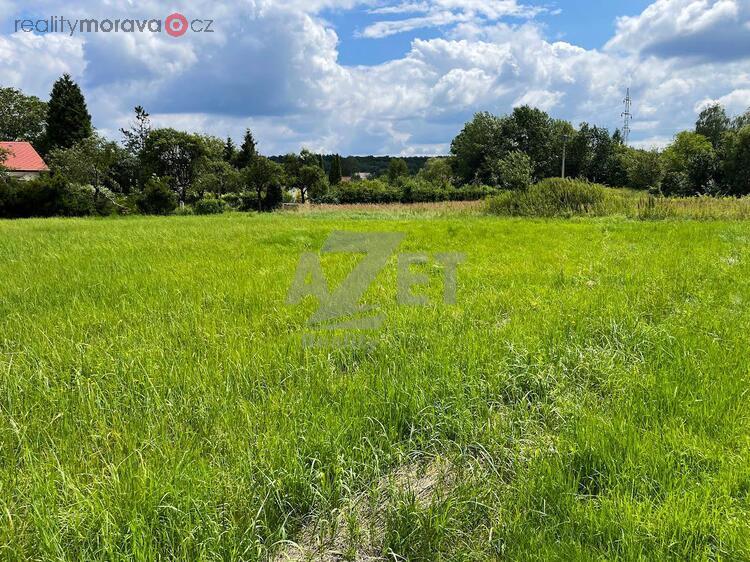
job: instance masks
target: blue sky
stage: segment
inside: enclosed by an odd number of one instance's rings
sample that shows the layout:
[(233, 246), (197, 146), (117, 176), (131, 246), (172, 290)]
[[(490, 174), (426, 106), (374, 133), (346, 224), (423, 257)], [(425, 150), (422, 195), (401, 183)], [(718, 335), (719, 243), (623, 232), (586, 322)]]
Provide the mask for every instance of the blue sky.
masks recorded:
[[(597, 2), (590, 0), (560, 0), (555, 3), (535, 0), (526, 4), (549, 9), (548, 13), (539, 14), (536, 20), (551, 38), (568, 41), (588, 49), (602, 48), (615, 32), (617, 18), (623, 16), (637, 16), (652, 2), (645, 0), (609, 0)], [(330, 9), (321, 13), (339, 33), (339, 59), (341, 63), (350, 65), (377, 64), (400, 57), (408, 52), (412, 41), (419, 38), (426, 39), (439, 37), (443, 29), (417, 30), (380, 39), (365, 38), (358, 35), (366, 27), (384, 18), (365, 10), (352, 10)], [(505, 20), (516, 24), (523, 23), (523, 19), (510, 17)]]
[[(665, 146), (677, 131), (693, 126), (697, 112), (708, 103), (722, 102), (732, 114), (750, 107), (750, 0), (611, 0), (598, 2), (577, 0), (177, 0), (167, 4), (162, 0), (0, 0), (0, 85), (13, 86), (46, 99), (55, 78), (67, 71), (83, 86), (97, 130), (113, 139), (132, 117), (132, 108), (139, 103), (151, 112), (155, 124), (238, 138), (247, 126), (253, 129), (265, 154), (309, 149), (347, 154), (440, 154), (448, 152), (451, 140), (474, 112), (488, 110), (502, 115), (520, 104), (531, 104), (576, 124), (585, 121), (613, 128), (621, 126), (622, 99), (628, 86), (634, 94), (633, 145)], [(164, 18), (175, 10), (190, 18), (214, 19), (214, 34), (189, 32), (180, 37), (150, 33), (65, 34), (12, 32), (15, 18), (61, 16), (68, 18)]]

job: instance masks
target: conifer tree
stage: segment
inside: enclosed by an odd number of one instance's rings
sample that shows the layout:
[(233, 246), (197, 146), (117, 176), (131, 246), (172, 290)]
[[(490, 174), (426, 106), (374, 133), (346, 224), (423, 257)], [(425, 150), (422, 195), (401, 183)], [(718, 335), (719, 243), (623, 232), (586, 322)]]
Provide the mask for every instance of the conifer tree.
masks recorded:
[(93, 131), (90, 117), (84, 97), (79, 87), (68, 74), (64, 74), (61, 78), (56, 81), (53, 87), (48, 105), (47, 122), (46, 147), (48, 151), (55, 148), (69, 148), (84, 139), (90, 137)]
[(332, 185), (338, 185), (341, 181), (342, 177), (341, 166), (341, 158), (337, 153), (333, 158), (329, 175), (329, 183)]
[(223, 157), (224, 162), (233, 163), (237, 155), (237, 151), (234, 143), (231, 137), (228, 137), (224, 146)]
[(257, 155), (257, 151), (256, 142), (250, 129), (247, 129), (245, 133), (241, 147), (235, 158), (235, 166), (239, 169), (247, 168), (253, 161)]
[(125, 148), (132, 154), (136, 156), (141, 155), (148, 137), (151, 132), (150, 114), (141, 106), (134, 107), (135, 115), (135, 122), (131, 125), (129, 129), (121, 128), (120, 130), (123, 135)]

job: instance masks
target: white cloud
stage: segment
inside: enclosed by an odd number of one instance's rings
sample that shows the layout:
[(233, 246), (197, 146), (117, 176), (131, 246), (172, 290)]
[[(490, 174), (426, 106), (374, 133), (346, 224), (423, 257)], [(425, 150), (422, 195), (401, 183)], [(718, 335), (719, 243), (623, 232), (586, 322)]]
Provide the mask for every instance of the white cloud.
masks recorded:
[(79, 78), (83, 76), (87, 65), (84, 58), (83, 41), (77, 38), (72, 38), (60, 35), (48, 35), (40, 36), (20, 32), (7, 36), (0, 35), (0, 73), (3, 85), (23, 88), (30, 93), (45, 98), (49, 94), (53, 82), (63, 73), (68, 73)]
[(732, 91), (727, 94), (715, 99), (705, 99), (695, 105), (695, 113), (700, 112), (708, 106), (719, 103), (724, 106), (730, 114), (740, 114), (750, 108), (750, 88), (745, 88)]
[(693, 57), (708, 60), (735, 60), (748, 57), (750, 53), (750, 34), (746, 33), (750, 19), (750, 3), (746, 0), (657, 0), (638, 16), (618, 18), (617, 32), (607, 45), (608, 50), (634, 52), (665, 58)]
[[(376, 13), (428, 17), (446, 12), (453, 19), (440, 38), (415, 40), (404, 56), (378, 65), (345, 66), (338, 60), (339, 36), (318, 14), (321, 9), (373, 5), (352, 0), (288, 0), (251, 0), (239, 5), (227, 0), (183, 0), (179, 7), (187, 16), (215, 18), (216, 34), (189, 34), (176, 40), (166, 36), (120, 34), (79, 36), (17, 34), (0, 36), (0, 74), (3, 82), (45, 97), (57, 76), (68, 71), (82, 83), (96, 126), (112, 136), (129, 120), (133, 105), (142, 104), (154, 115), (154, 123), (238, 138), (247, 125), (253, 128), (265, 153), (287, 152), (305, 146), (318, 150), (348, 153), (434, 153), (447, 151), (451, 139), (475, 111), (509, 112), (515, 105), (528, 103), (550, 111), (555, 117), (619, 127), (625, 88), (631, 85), (635, 102), (634, 138), (644, 147), (668, 141), (677, 130), (693, 125), (696, 106), (706, 100), (720, 100), (733, 110), (750, 102), (750, 69), (747, 58), (716, 56), (715, 42), (707, 41), (704, 56), (695, 61), (703, 33), (735, 22), (744, 31), (746, 1), (658, 0), (638, 17), (621, 20), (615, 37), (604, 50), (588, 50), (569, 43), (550, 41), (533, 21), (515, 27), (497, 20), (509, 15), (531, 17), (535, 12), (513, 1), (469, 0), (441, 0), (380, 6)], [(79, 0), (62, 8), (61, 0), (39, 0), (40, 10), (94, 16), (136, 13), (149, 17), (165, 16), (163, 4), (155, 0), (133, 0), (129, 3), (97, 3)], [(687, 35), (697, 42), (685, 56), (660, 54), (655, 47)], [(671, 22), (677, 8), (689, 10), (690, 18)], [(404, 17), (396, 23), (409, 26), (413, 17)], [(18, 66), (17, 60), (34, 62)], [(642, 32), (646, 40), (635, 41)]]
[(362, 37), (371, 38), (383, 38), (396, 34), (411, 31), (417, 29), (432, 27), (439, 27), (472, 20), (475, 16), (465, 13), (456, 13), (449, 11), (433, 12), (429, 15), (393, 21), (381, 21), (367, 27), (361, 34)]
[(669, 145), (672, 141), (673, 137), (656, 136), (635, 141), (630, 144), (634, 147), (648, 150), (657, 149), (662, 149)]
[(432, 0), (428, 2), (396, 4), (371, 10), (372, 14), (385, 15), (417, 13), (422, 15), (403, 19), (379, 21), (365, 28), (361, 36), (369, 38), (382, 38), (396, 34), (423, 28), (451, 26), (460, 23), (474, 22), (479, 23), (495, 22), (509, 16), (531, 18), (545, 11), (545, 8), (518, 4), (516, 0)]
[(529, 90), (523, 94), (520, 98), (515, 101), (514, 106), (515, 107), (527, 105), (541, 109), (548, 112), (554, 109), (560, 102), (565, 95), (561, 92), (557, 91), (537, 90)]
[(426, 2), (421, 2), (419, 3), (405, 3), (394, 5), (381, 7), (370, 10), (369, 14), (376, 14), (380, 15), (408, 13), (427, 12), (430, 10), (430, 5)]

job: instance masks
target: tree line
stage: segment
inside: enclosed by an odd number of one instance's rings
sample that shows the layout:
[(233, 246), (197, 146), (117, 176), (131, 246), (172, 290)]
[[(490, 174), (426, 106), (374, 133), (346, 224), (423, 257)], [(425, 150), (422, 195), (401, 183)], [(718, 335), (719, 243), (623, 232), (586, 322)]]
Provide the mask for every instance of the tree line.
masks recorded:
[(700, 112), (693, 130), (679, 132), (671, 144), (663, 150), (626, 147), (619, 129), (611, 135), (607, 129), (584, 123), (577, 128), (567, 121), (553, 119), (544, 111), (526, 106), (516, 108), (508, 116), (496, 116), (486, 112), (476, 114), (451, 143), (452, 167), (460, 183), (477, 183), (503, 189), (519, 189), (546, 178), (562, 176), (562, 159), (565, 152), (565, 172), (567, 176), (616, 187), (629, 187), (669, 196), (718, 195), (744, 196), (750, 193), (750, 110), (731, 119), (721, 105), (713, 104)]
[[(0, 88), (0, 140), (28, 140), (45, 158), (52, 173), (32, 182), (0, 180), (0, 216), (35, 216), (129, 212), (164, 214), (186, 208), (202, 213), (220, 212), (229, 207), (241, 210), (271, 211), (285, 201), (333, 203), (376, 203), (478, 199), (498, 190), (523, 190), (545, 178), (561, 176), (564, 152), (566, 176), (612, 186), (645, 189), (663, 195), (750, 195), (750, 111), (731, 119), (720, 105), (709, 106), (699, 114), (694, 130), (680, 132), (665, 150), (644, 150), (625, 146), (621, 134), (585, 122), (576, 127), (529, 106), (516, 107), (509, 115), (498, 116), (485, 112), (477, 113), (452, 141), (449, 156), (429, 158), (346, 157), (336, 154), (322, 155), (303, 149), (298, 153), (268, 158), (260, 155), (253, 133), (248, 129), (238, 147), (233, 139), (153, 127), (147, 110), (138, 105), (129, 126), (122, 129), (120, 143), (106, 139), (96, 132), (81, 89), (67, 74), (55, 82), (47, 103), (13, 88)], [(372, 178), (360, 180), (355, 171), (373, 174)]]
[[(45, 158), (53, 174), (31, 182), (19, 182), (5, 178), (0, 187), (0, 214), (9, 215), (110, 213), (118, 210), (164, 214), (189, 204), (209, 210), (220, 210), (230, 204), (244, 210), (271, 211), (282, 203), (285, 190), (296, 189), (302, 199), (327, 183), (322, 157), (304, 150), (299, 155), (287, 155), (281, 164), (259, 155), (252, 131), (247, 130), (239, 148), (230, 137), (224, 140), (208, 135), (190, 133), (169, 128), (153, 128), (149, 113), (141, 106), (136, 107), (133, 120), (129, 127), (121, 129), (122, 141), (118, 143), (104, 138), (94, 130), (81, 88), (67, 74), (54, 83), (48, 103), (13, 88), (0, 88), (0, 140), (28, 140)], [(83, 205), (87, 192), (91, 205)], [(46, 197), (56, 201), (42, 201)]]
[[(116, 212), (166, 214), (183, 208), (202, 213), (220, 212), (229, 207), (245, 211), (270, 211), (293, 199), (303, 204), (310, 200), (329, 203), (352, 202), (430, 201), (482, 197), (485, 191), (455, 189), (447, 160), (422, 158), (346, 157), (337, 154), (321, 155), (303, 148), (299, 153), (267, 158), (260, 154), (252, 132), (248, 129), (238, 147), (233, 140), (167, 128), (153, 128), (149, 113), (141, 105), (135, 108), (131, 123), (120, 131), (122, 139), (118, 142), (106, 139), (95, 131), (81, 88), (66, 74), (54, 84), (48, 103), (11, 88), (0, 88), (0, 139), (27, 140), (44, 156), (52, 173), (30, 182), (20, 182), (5, 178), (0, 184), (0, 217), (105, 214)], [(365, 170), (375, 178), (362, 181), (355, 175), (351, 184), (342, 181), (356, 170)]]

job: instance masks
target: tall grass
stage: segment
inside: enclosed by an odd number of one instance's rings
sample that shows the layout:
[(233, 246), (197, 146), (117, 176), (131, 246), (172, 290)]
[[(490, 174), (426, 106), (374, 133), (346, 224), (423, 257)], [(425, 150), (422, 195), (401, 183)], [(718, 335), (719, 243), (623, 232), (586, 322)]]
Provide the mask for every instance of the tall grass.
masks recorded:
[(615, 189), (580, 180), (552, 178), (535, 184), (525, 191), (511, 191), (503, 192), (487, 200), (486, 209), (490, 214), (505, 216), (538, 217), (604, 216), (618, 215), (641, 220), (681, 219), (700, 220), (726, 219), (731, 220), (747, 220), (750, 216), (750, 197), (743, 198), (702, 196), (698, 197), (662, 197), (627, 189)]
[[(244, 215), (0, 222), (0, 554), (1, 560), (272, 560), (286, 540), (302, 541), (307, 527), (330, 529), (354, 496), (375, 490), (387, 476), (441, 454), (453, 468), (450, 487), (434, 489), (428, 502), (405, 490), (387, 490), (373, 500), (376, 516), (366, 521), (345, 519), (354, 541), (371, 540), (363, 549), (387, 560), (616, 559), (744, 560), (750, 558), (750, 461), (747, 336), (750, 319), (750, 224), (719, 221), (533, 221), (482, 216), (358, 216), (284, 213), (272, 216)], [(301, 253), (319, 250), (332, 230), (405, 233), (402, 252), (465, 252), (468, 260), (459, 268), (458, 305), (441, 305), (442, 270), (433, 263), (417, 267), (430, 279), (424, 290), (436, 303), (422, 309), (396, 305), (396, 262), (392, 259), (364, 298), (387, 314), (374, 348), (303, 349), (300, 340), (316, 302), (288, 307), (284, 299)], [(351, 255), (326, 255), (322, 262), (331, 284), (339, 282), (355, 264)]]
[(545, 217), (607, 214), (607, 191), (601, 186), (583, 181), (551, 178), (532, 185), (527, 190), (507, 191), (488, 200), (488, 209), (490, 213), (511, 216), (536, 216)]

